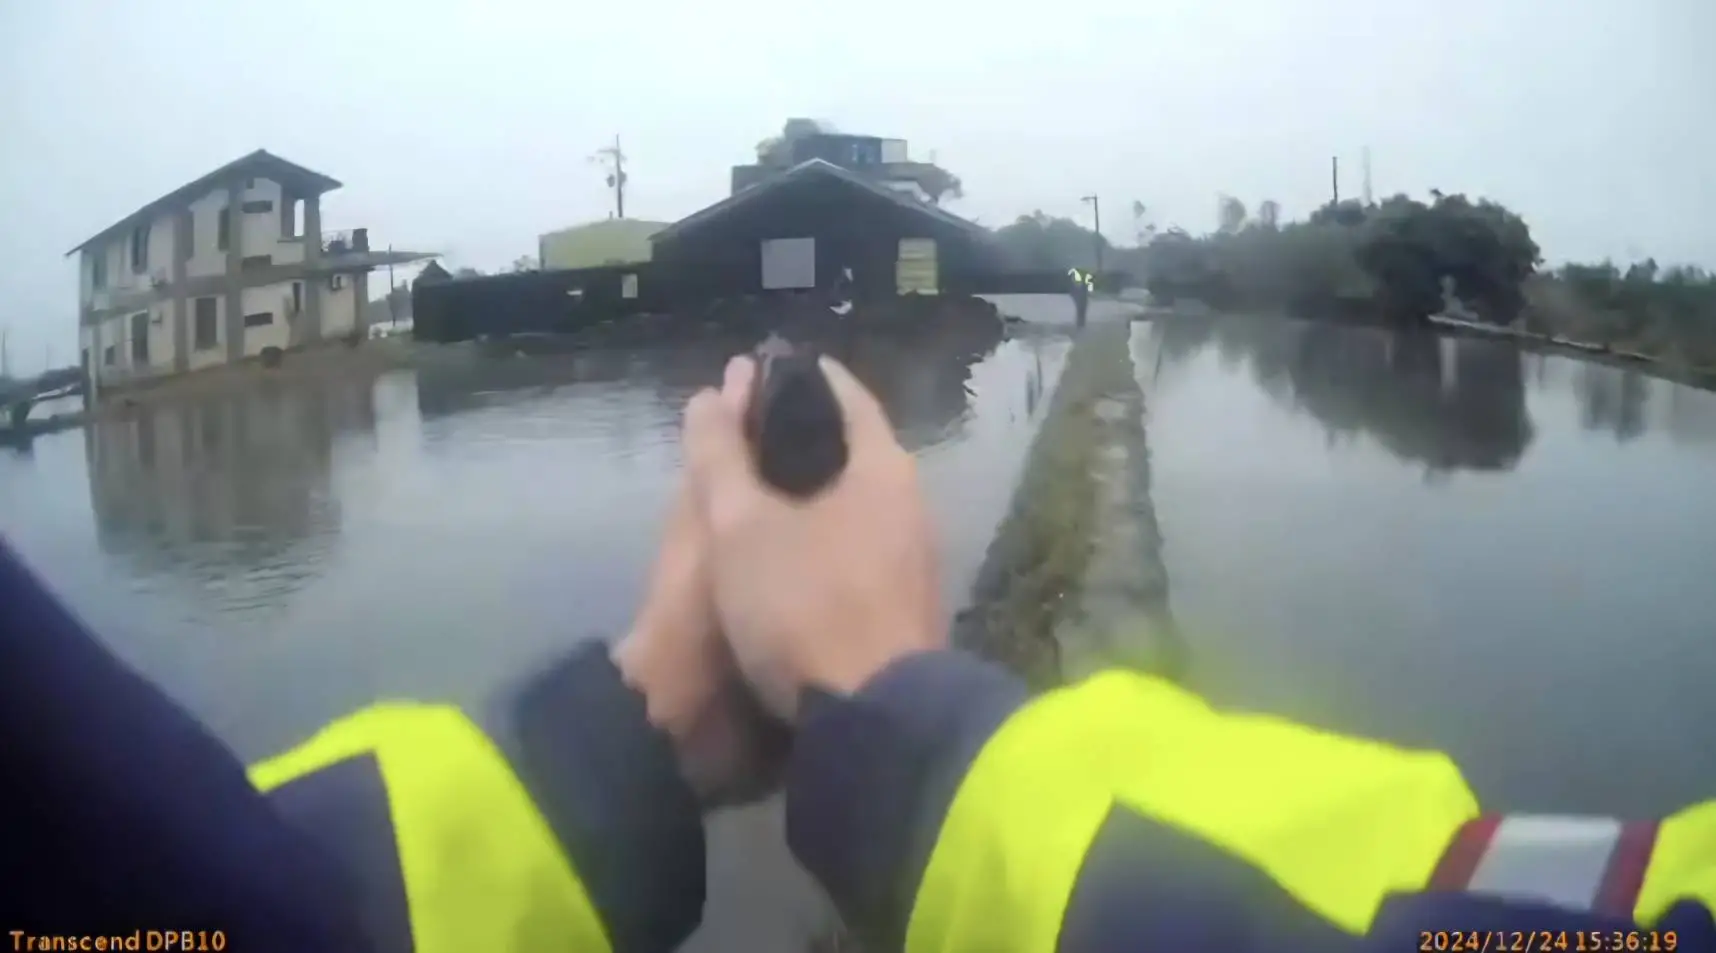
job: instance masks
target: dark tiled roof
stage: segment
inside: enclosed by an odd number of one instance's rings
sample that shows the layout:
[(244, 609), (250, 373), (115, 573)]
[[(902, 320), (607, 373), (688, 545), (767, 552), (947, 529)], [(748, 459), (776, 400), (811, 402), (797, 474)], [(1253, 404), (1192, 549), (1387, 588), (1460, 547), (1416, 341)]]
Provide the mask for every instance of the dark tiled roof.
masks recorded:
[(810, 159), (673, 223), (650, 237), (652, 242), (671, 239), (723, 216), (787, 184), (810, 178), (825, 178), (838, 181), (876, 195), (919, 214), (977, 237), (988, 238), (989, 230), (938, 207), (888, 187), (870, 178), (821, 159)]
[(226, 180), (243, 175), (270, 178), (304, 193), (317, 194), (339, 188), (339, 181), (274, 155), (264, 150), (257, 150), (194, 180), (154, 200), (105, 228), (67, 252), (69, 256), (98, 241), (120, 233), (164, 208), (196, 199)]

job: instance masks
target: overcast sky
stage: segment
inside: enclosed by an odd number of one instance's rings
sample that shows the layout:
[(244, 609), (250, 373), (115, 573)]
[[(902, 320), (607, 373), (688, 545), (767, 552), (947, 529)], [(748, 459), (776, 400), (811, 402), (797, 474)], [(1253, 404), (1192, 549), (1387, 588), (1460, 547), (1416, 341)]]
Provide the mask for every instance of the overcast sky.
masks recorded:
[(671, 221), (725, 195), (729, 170), (790, 115), (830, 119), (843, 131), (900, 137), (964, 178), (967, 196), (951, 208), (991, 226), (1032, 210), (1083, 217), (1079, 195), (1101, 194), (1109, 238), (1130, 241), (1132, 201), (1146, 202), (1158, 224), (1213, 228), (1217, 192), (1278, 200), (1295, 217), (1328, 197), (1330, 154), (1340, 154), (1355, 192), (1362, 148), (1370, 147), (1376, 192), (1462, 191), (1497, 198), (1526, 216), (1550, 260), (1644, 256), (1716, 266), (1716, 4), (1708, 0), (1090, 0), (1079, 4), (882, 0), (856, 5), (784, 0), (628, 0), (622, 3), (297, 0), (0, 0), (0, 326), (10, 327), (14, 371), (74, 360), (76, 276), (65, 250), (156, 196), (251, 150), (262, 147), (347, 183), (324, 200), (324, 228), (370, 227), (373, 242), (446, 252), (452, 264), (494, 268), (533, 251), (539, 232), (605, 216), (612, 203), (590, 154), (620, 133), (631, 164), (630, 215)]

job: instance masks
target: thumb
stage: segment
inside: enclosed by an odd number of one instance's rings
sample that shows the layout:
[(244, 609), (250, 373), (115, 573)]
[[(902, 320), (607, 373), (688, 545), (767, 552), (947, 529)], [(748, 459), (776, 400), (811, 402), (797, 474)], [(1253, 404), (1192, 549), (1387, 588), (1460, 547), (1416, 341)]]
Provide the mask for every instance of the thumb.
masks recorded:
[(706, 519), (716, 516), (718, 510), (741, 502), (758, 491), (743, 427), (742, 410), (716, 390), (704, 389), (692, 397), (686, 408), (682, 438), (683, 454), (694, 497), (700, 503)]

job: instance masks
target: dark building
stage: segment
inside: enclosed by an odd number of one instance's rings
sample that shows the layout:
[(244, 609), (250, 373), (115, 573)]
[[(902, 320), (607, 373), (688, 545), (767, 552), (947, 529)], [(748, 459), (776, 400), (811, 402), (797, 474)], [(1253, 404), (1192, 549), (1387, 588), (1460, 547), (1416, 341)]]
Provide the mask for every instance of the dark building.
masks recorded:
[(736, 293), (834, 287), (850, 268), (854, 295), (865, 299), (911, 291), (932, 292), (959, 287), (967, 276), (993, 272), (1000, 262), (988, 230), (867, 176), (820, 158), (811, 158), (665, 228), (652, 237), (654, 266)]

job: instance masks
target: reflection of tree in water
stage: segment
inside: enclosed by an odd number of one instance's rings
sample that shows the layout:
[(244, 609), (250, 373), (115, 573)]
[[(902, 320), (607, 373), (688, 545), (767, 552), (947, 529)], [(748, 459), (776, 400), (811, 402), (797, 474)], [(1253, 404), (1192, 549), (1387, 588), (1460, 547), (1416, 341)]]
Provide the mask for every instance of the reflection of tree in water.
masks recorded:
[[(729, 357), (755, 347), (755, 337), (703, 336), (694, 340), (647, 347), (591, 347), (530, 353), (473, 353), (421, 367), (417, 373), (419, 411), (427, 418), (526, 399), (562, 388), (596, 384), (623, 404), (629, 391), (653, 405), (652, 420), (677, 413), (695, 389), (717, 383)], [(1000, 322), (930, 320), (917, 330), (856, 332), (819, 342), (825, 351), (839, 358), (877, 394), (908, 447), (915, 448), (938, 442), (960, 427), (969, 413), (971, 368), (999, 345), (1003, 336)], [(538, 346), (553, 349), (553, 341)]]
[(319, 560), (307, 556), (304, 548), (322, 545), (338, 530), (340, 515), (329, 481), (335, 439), (346, 432), (375, 432), (373, 382), (365, 381), (276, 386), (173, 404), (135, 406), (125, 417), (95, 420), (85, 431), (91, 497), (101, 548), (159, 570), (190, 570), (192, 575), (214, 579), (229, 577), (233, 569), (267, 576), (286, 585), (317, 570)]
[(1432, 473), (1457, 469), (1502, 470), (1515, 466), (1534, 435), (1525, 402), (1525, 385), (1519, 352), (1509, 347), (1412, 331), (1390, 331), (1268, 319), (1231, 318), (1207, 320), (1174, 319), (1159, 326), (1162, 347), (1169, 360), (1182, 360), (1214, 342), (1226, 362), (1247, 362), (1260, 388), (1279, 401), (1309, 412), (1327, 427), (1332, 437), (1367, 434), (1399, 458), (1424, 463)]
[(1646, 412), (1650, 393), (1647, 379), (1637, 371), (1594, 363), (1584, 363), (1578, 366), (1573, 384), (1580, 406), (1582, 424), (1587, 430), (1612, 432), (1618, 442), (1626, 442), (1642, 434), (1646, 428)]

